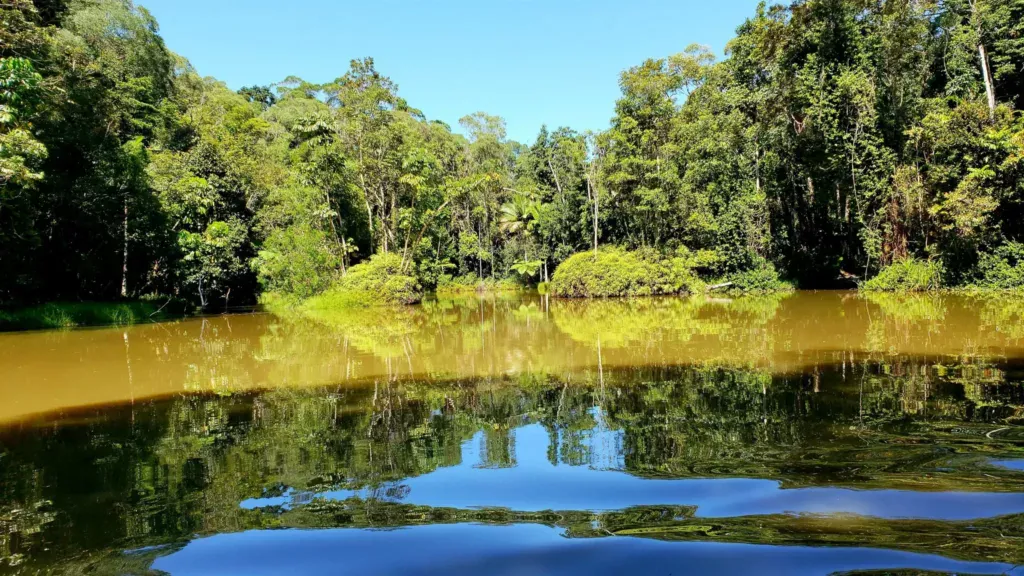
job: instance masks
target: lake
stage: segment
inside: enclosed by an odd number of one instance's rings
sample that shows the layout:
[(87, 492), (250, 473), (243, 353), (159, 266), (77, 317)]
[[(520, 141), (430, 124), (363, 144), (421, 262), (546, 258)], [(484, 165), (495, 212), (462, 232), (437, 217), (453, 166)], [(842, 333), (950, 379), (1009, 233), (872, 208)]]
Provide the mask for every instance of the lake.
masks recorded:
[(860, 294), (849, 292), (799, 292), (785, 295), (575, 301), (523, 294), (432, 300), (402, 309), (368, 309), (289, 319), (261, 313), (200, 318), (131, 327), (0, 334), (0, 574), (262, 575), (490, 573), (503, 574), (1024, 574), (1024, 297)]

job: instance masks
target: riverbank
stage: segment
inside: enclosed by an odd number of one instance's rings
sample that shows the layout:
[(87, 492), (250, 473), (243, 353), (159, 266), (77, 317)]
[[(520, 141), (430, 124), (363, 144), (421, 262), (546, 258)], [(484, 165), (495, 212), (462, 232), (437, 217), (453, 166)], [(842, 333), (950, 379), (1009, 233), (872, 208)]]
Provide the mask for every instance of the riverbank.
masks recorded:
[(475, 275), (468, 275), (463, 277), (446, 278), (439, 282), (434, 292), (438, 296), (462, 296), (476, 294), (509, 293), (521, 292), (530, 289), (514, 279), (506, 278), (502, 279), (488, 278), (480, 278)]
[(83, 327), (124, 326), (150, 322), (164, 321), (187, 316), (183, 307), (179, 304), (166, 305), (155, 301), (125, 301), (121, 302), (56, 302), (15, 309), (0, 309), (0, 332), (57, 329), (67, 329)]

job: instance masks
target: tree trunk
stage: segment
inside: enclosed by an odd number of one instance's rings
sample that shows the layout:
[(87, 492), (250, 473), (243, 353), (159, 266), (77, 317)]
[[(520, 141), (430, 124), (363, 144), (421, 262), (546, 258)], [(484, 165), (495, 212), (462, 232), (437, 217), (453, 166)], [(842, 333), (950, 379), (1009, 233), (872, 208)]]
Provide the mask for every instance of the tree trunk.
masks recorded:
[(598, 252), (598, 202), (597, 189), (592, 184), (591, 174), (587, 173), (587, 183), (588, 199), (592, 200), (593, 204), (593, 247), (595, 254)]
[(343, 276), (347, 274), (347, 267), (348, 251), (347, 242), (343, 234), (342, 236), (342, 248), (343, 252), (341, 262), (342, 268), (342, 272)]
[(978, 47), (982, 73), (986, 90), (986, 94), (990, 115), (990, 119), (994, 119), (996, 100), (994, 91), (993, 80), (989, 67), (988, 62), (987, 52), (983, 44), (979, 43)]
[(122, 279), (120, 293), (121, 298), (127, 298), (127, 277), (128, 255), (128, 218), (129, 214), (128, 203), (128, 195), (126, 190), (124, 195), (123, 204), (123, 251), (122, 274)]
[(760, 194), (761, 190), (760, 160), (760, 153), (759, 144), (755, 138), (755, 188), (757, 193)]
[(203, 282), (202, 276), (201, 278), (200, 276), (198, 284), (198, 293), (200, 297), (201, 306), (204, 311), (207, 305), (204, 293), (202, 288)]
[(564, 194), (558, 178), (557, 172), (556, 172), (549, 157), (547, 161), (549, 168), (551, 171), (556, 184), (557, 189), (559, 193), (560, 201), (564, 202)]
[[(388, 234), (390, 235), (396, 250), (398, 246), (398, 242), (395, 235), (397, 228), (397, 214), (396, 195), (392, 193), (391, 197), (389, 218), (391, 223), (388, 226)], [(386, 248), (384, 252), (388, 252)]]
[(368, 221), (368, 227), (370, 243), (370, 251), (372, 252), (374, 249), (374, 237), (373, 214), (369, 198), (364, 191), (365, 201), (365, 205), (367, 213)]

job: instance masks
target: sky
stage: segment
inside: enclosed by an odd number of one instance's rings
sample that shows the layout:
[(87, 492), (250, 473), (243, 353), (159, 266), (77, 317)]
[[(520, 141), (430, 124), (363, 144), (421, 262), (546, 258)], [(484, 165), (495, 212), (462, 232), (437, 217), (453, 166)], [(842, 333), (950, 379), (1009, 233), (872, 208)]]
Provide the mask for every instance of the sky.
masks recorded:
[(293, 75), (318, 84), (343, 76), (351, 59), (373, 56), (377, 70), (397, 83), (400, 95), (429, 118), (444, 121), (458, 131), (458, 118), (480, 110), (506, 119), (509, 138), (532, 144), (541, 125), (589, 130), (607, 129), (619, 93), (618, 79), (620, 72), (651, 57), (662, 57), (679, 52), (692, 43), (704, 44), (720, 55), (737, 27), (755, 11), (757, 0), (145, 0), (136, 0), (156, 17), (168, 48), (187, 58), (202, 75), (216, 77), (234, 89), (253, 84), (268, 85)]

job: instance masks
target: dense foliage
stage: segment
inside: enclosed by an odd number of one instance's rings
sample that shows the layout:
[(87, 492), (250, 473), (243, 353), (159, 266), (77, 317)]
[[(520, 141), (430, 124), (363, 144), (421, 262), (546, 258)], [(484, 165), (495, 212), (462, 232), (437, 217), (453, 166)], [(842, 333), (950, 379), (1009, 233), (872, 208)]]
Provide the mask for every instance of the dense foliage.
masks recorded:
[(478, 112), (461, 119), (461, 135), (408, 104), (370, 58), (356, 60), (334, 81), (317, 85), (292, 77), (270, 87), (252, 86), (234, 92), (166, 49), (151, 14), (127, 0), (1, 0), (0, 13), (0, 304), (175, 296), (207, 308), (252, 301), (263, 289), (308, 297), (330, 288), (352, 266), (377, 253), (394, 255), (399, 273), (430, 289), (456, 276), (540, 282), (571, 256), (607, 246), (656, 251), (671, 260), (679, 249), (714, 252), (714, 265), (699, 274), (762, 286), (778, 282), (773, 270), (808, 287), (867, 280), (892, 264), (914, 258), (942, 271), (937, 285), (1019, 288), (1024, 280), (1018, 258), (1024, 227), (1024, 0), (799, 0), (788, 6), (761, 6), (738, 30), (723, 61), (697, 45), (667, 58), (651, 59), (623, 72), (610, 128), (600, 134), (543, 128), (532, 145), (507, 140), (503, 119)]

